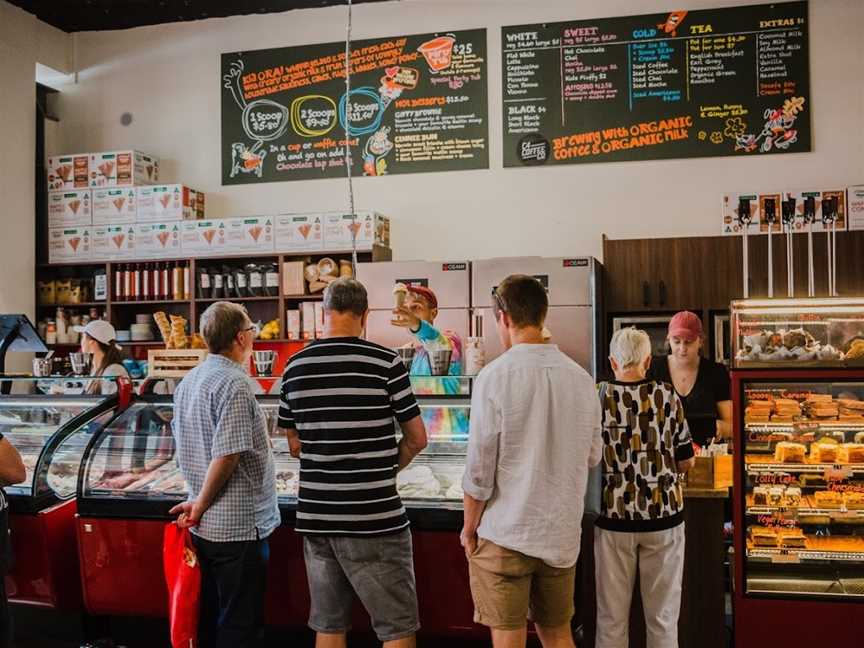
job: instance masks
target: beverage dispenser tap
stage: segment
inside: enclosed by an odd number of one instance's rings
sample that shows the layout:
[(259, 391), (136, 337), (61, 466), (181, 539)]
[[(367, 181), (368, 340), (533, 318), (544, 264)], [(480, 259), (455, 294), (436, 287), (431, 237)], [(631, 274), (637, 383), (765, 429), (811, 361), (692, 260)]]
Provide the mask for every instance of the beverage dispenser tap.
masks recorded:
[(781, 202), (782, 222), (786, 235), (787, 278), (787, 294), (789, 298), (794, 298), (794, 241), (793, 239), (796, 204), (796, 199), (792, 196)]
[(749, 298), (749, 251), (748, 232), (752, 218), (750, 202), (750, 198), (739, 198), (738, 213), (738, 221), (742, 229), (743, 236), (742, 241), (742, 251), (743, 261), (742, 265), (743, 273), (743, 298)]
[(813, 253), (813, 238), (812, 227), (815, 220), (816, 208), (814, 196), (806, 196), (803, 202), (803, 221), (807, 227), (808, 243), (808, 297), (815, 297), (815, 291), (814, 260)]
[(828, 294), (832, 297), (837, 296), (836, 285), (836, 226), (838, 206), (838, 200), (836, 196), (834, 197), (823, 197), (822, 204), (822, 221), (824, 229), (826, 230), (828, 283)]
[(777, 220), (776, 215), (776, 200), (773, 198), (765, 198), (763, 204), (765, 218), (768, 228), (768, 298), (774, 298), (773, 258), (773, 229)]

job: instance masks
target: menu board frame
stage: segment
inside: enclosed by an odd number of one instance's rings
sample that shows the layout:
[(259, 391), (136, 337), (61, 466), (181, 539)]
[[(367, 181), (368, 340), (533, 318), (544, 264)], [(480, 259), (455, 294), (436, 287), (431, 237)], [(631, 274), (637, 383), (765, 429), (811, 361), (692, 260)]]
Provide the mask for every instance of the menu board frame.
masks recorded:
[(809, 152), (812, 146), (809, 53), (809, 8), (807, 0), (788, 2), (501, 27), (503, 160), (505, 167), (583, 163)]
[(222, 185), (345, 177), (345, 123), (350, 122), (351, 171), (356, 176), (480, 169), (489, 168), (487, 45), (487, 28), (358, 40), (351, 43), (351, 100), (347, 102), (345, 80), (345, 42), (339, 42), (226, 53), (221, 54), (221, 109)]

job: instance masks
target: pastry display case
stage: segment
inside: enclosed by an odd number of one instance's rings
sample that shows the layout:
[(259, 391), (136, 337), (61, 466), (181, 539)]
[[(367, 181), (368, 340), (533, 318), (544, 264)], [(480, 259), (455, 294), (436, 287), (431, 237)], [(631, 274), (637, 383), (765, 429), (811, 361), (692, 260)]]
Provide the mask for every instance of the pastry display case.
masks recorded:
[(738, 368), (778, 368), (787, 367), (821, 368), (864, 367), (864, 299), (843, 298), (803, 299), (742, 300), (731, 302), (731, 316), (733, 367)]
[(846, 616), (864, 613), (864, 406), (864, 371), (818, 367), (811, 369), (733, 371), (733, 395), (736, 420), (735, 529), (736, 578), (735, 589), (736, 646), (753, 646), (768, 640), (791, 645), (813, 630), (797, 619), (820, 618), (821, 641), (852, 640)]

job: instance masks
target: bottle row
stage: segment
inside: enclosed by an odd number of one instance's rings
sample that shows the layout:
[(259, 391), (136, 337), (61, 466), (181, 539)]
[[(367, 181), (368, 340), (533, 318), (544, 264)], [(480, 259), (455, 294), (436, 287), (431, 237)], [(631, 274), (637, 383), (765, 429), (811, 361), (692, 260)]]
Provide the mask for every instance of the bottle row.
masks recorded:
[(120, 264), (114, 267), (113, 275), (112, 297), (114, 301), (179, 301), (192, 299), (191, 280), (191, 272), (188, 262), (179, 261), (177, 262), (164, 262)]

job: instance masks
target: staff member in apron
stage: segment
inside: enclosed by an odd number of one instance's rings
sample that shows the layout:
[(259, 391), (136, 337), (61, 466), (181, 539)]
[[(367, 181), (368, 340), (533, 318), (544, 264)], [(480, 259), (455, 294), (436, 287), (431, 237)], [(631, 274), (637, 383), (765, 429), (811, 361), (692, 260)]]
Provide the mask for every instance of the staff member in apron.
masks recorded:
[(0, 648), (10, 648), (12, 639), (12, 628), (5, 585), (5, 577), (10, 567), (10, 559), (11, 551), (8, 524), (8, 502), (5, 492), (2, 487), (23, 482), (26, 478), (26, 470), (20, 455), (14, 446), (0, 434)]
[(666, 357), (653, 358), (647, 378), (672, 384), (684, 407), (684, 411), (693, 440), (704, 447), (713, 439), (732, 439), (732, 408), (729, 373), (725, 366), (701, 356), (700, 351), (704, 342), (702, 323), (697, 315), (687, 310), (676, 314), (669, 323), (667, 339), (672, 352)]
[[(116, 331), (110, 323), (104, 320), (92, 320), (84, 327), (75, 327), (82, 334), (81, 341), (81, 352), (92, 354), (92, 376), (115, 377), (120, 376), (129, 378), (128, 372), (122, 363), (121, 347), (116, 343)], [(87, 389), (88, 393), (106, 395), (115, 393), (117, 389), (116, 383), (110, 380), (98, 381), (90, 381)]]

